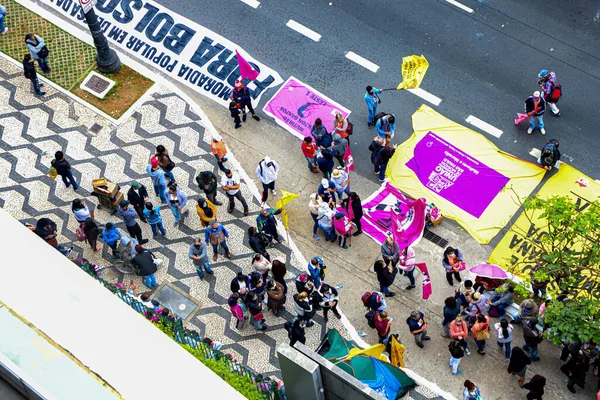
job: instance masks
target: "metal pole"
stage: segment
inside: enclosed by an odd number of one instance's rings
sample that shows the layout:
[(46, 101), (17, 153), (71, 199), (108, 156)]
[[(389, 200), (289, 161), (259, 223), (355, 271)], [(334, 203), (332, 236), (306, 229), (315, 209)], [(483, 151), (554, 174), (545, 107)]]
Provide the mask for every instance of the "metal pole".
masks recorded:
[(119, 72), (121, 65), (120, 59), (114, 50), (110, 48), (108, 42), (101, 29), (101, 24), (97, 16), (93, 7), (88, 12), (84, 14), (92, 36), (97, 52), (96, 61), (99, 71), (103, 73), (112, 74)]

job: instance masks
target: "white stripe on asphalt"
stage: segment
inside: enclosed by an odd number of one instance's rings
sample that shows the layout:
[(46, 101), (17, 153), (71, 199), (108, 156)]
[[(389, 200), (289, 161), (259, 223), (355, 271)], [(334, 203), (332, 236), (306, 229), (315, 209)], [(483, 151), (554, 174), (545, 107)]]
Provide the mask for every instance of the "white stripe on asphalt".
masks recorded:
[(465, 121), (478, 128), (495, 137), (499, 138), (503, 133), (503, 131), (469, 114)]
[(420, 88), (415, 88), (417, 89), (407, 89), (408, 91), (417, 96), (435, 105), (435, 106), (439, 106), (442, 100), (436, 96)]
[(378, 71), (379, 67), (378, 65), (351, 51), (348, 51), (345, 56), (352, 61), (375, 73)]
[(260, 4), (260, 2), (255, 0), (241, 0), (241, 1), (249, 6), (253, 7), (253, 8), (257, 9)]
[(290, 28), (303, 35), (311, 39), (316, 42), (317, 42), (321, 39), (321, 35), (318, 33), (304, 26), (293, 20), (289, 20), (286, 25)]
[(454, 0), (445, 0), (449, 3), (469, 13), (473, 13), (473, 9), (470, 8)]
[(541, 156), (541, 150), (534, 148), (533, 147), (529, 153), (531, 155), (537, 159), (538, 158)]

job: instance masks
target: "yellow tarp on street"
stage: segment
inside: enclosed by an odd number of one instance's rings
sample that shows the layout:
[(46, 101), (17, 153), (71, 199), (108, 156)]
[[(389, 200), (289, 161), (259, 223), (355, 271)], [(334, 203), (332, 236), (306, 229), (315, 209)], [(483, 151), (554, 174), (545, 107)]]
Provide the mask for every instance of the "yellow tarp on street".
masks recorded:
[[(478, 241), (486, 245), (509, 221), (519, 208), (519, 204), (526, 199), (541, 181), (546, 171), (536, 164), (519, 159), (500, 150), (484, 136), (444, 117), (426, 105), (422, 105), (412, 116), (414, 134), (398, 147), (387, 168), (386, 175), (394, 186), (416, 198), (425, 198), (428, 203), (433, 203), (440, 209), (444, 216), (455, 220)], [(428, 149), (422, 146), (430, 147), (433, 154), (440, 158), (439, 162), (428, 160)], [(415, 150), (419, 144), (420, 164), (416, 162)], [(481, 199), (484, 195), (489, 196), (485, 203)], [(488, 190), (495, 185), (496, 191)], [(431, 168), (431, 174), (427, 171), (425, 167)], [(435, 162), (431, 165), (424, 165), (428, 162)], [(463, 203), (463, 208), (456, 205)], [(429, 179), (428, 184), (422, 182)]]
[[(514, 272), (523, 277), (529, 277), (529, 270), (534, 266), (539, 254), (533, 243), (545, 234), (546, 220), (539, 217), (540, 212), (529, 213), (529, 219), (524, 213), (519, 217), (508, 232), (500, 241), (489, 258), (490, 263), (496, 264), (504, 267), (508, 270), (512, 270), (514, 266), (518, 266), (519, 270)], [(585, 212), (589, 204), (600, 197), (600, 184), (569, 165), (561, 163), (558, 172), (545, 183), (536, 195), (541, 198), (550, 198), (554, 196), (567, 196), (573, 199), (581, 212)], [(594, 284), (588, 286), (594, 288), (596, 293), (600, 287), (598, 280), (600, 274), (600, 266)], [(591, 278), (587, 276), (581, 276), (580, 285), (589, 284)], [(581, 247), (581, 243), (575, 243), (571, 249), (576, 251)]]

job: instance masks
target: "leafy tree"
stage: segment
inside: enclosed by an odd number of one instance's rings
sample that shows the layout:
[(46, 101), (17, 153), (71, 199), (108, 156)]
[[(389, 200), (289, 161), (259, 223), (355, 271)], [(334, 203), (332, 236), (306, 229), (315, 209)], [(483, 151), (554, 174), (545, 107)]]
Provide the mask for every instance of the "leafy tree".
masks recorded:
[[(570, 341), (579, 340), (583, 341), (590, 340), (600, 343), (600, 258), (600, 201), (587, 202), (582, 207), (582, 198), (577, 201), (568, 196), (556, 196), (548, 199), (535, 197), (526, 201), (524, 205), (524, 214), (533, 227), (536, 219), (540, 230), (524, 232), (514, 225), (510, 229), (515, 233), (525, 236), (533, 247), (530, 258), (519, 262), (512, 268), (517, 271), (529, 269), (530, 280), (535, 283), (548, 283), (548, 289), (553, 297), (544, 313), (545, 321), (552, 329), (548, 337), (557, 345), (563, 339)], [(546, 226), (539, 226), (541, 220)]]

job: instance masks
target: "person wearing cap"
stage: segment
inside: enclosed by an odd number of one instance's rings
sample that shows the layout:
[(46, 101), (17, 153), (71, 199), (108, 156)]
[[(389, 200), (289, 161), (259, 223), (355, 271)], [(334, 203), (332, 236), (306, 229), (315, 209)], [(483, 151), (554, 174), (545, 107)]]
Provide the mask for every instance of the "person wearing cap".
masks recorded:
[(114, 224), (109, 222), (105, 226), (101, 233), (102, 238), (107, 245), (111, 248), (114, 257), (119, 257), (119, 253), (117, 249), (117, 245), (118, 241), (122, 238), (122, 234), (120, 232), (115, 226)]
[(251, 103), (251, 97), (250, 93), (248, 89), (240, 78), (235, 82), (233, 94), (232, 95), (233, 99), (236, 103), (241, 105), (241, 109), (243, 114), (242, 119), (243, 122), (246, 122), (246, 106), (251, 113), (253, 119), (260, 122), (260, 118), (256, 115)]
[(127, 193), (127, 199), (134, 208), (138, 215), (141, 221), (147, 222), (146, 217), (144, 213), (145, 204), (149, 199), (148, 193), (146, 187), (137, 181), (133, 181), (130, 188)]
[(350, 181), (349, 174), (341, 168), (333, 169), (331, 181), (334, 183), (336, 193), (337, 193), (338, 199), (341, 203), (344, 192), (348, 196), (350, 191), (349, 186)]
[(334, 206), (336, 203), (336, 196), (335, 183), (329, 179), (323, 178), (318, 188), (317, 192), (321, 202)]
[(150, 158), (150, 164), (147, 166), (146, 171), (151, 177), (155, 193), (160, 199), (162, 204), (166, 204), (166, 198), (165, 193), (167, 184), (164, 172), (159, 166), (159, 160), (155, 157)]
[(556, 80), (556, 76), (555, 72), (551, 72), (543, 68), (538, 75), (538, 83), (542, 90), (544, 94), (544, 98), (549, 106), (551, 111), (551, 115), (558, 117), (561, 115), (560, 111), (556, 105), (556, 103), (560, 97), (560, 92), (559, 94), (555, 93), (555, 89), (557, 86)]
[(196, 181), (199, 187), (205, 194), (208, 200), (212, 202), (214, 205), (219, 206), (223, 204), (222, 202), (216, 200), (217, 190), (217, 182), (218, 184), (217, 176), (211, 171), (201, 171), (196, 177)]
[(137, 274), (143, 277), (146, 286), (151, 289), (158, 286), (155, 275), (157, 271), (157, 265), (155, 262), (155, 256), (149, 251), (143, 248), (141, 244), (135, 245), (136, 256), (132, 259), (133, 264), (137, 267)]
[(282, 209), (274, 209), (264, 206), (261, 209), (259, 214), (256, 219), (257, 224), (257, 228), (259, 232), (263, 232), (267, 234), (272, 236), (278, 243), (282, 243), (283, 239), (279, 235), (277, 231), (277, 221), (274, 215), (279, 215), (282, 211)]
[(129, 234), (137, 239), (140, 244), (144, 244), (148, 242), (148, 239), (142, 239), (142, 232), (141, 228), (135, 219), (138, 218), (137, 212), (133, 209), (129, 207), (130, 203), (128, 200), (122, 200), (119, 204), (119, 208), (117, 214), (123, 221)]
[(333, 137), (333, 145), (331, 150), (335, 158), (338, 160), (340, 167), (345, 167), (345, 163), (344, 156), (346, 152), (348, 144), (348, 139), (342, 138), (340, 134), (334, 132)]
[(213, 275), (214, 273), (211, 268), (209, 262), (206, 243), (202, 242), (199, 238), (195, 238), (189, 249), (189, 257), (192, 261), (196, 269), (199, 278), (204, 279), (204, 272)]
[(351, 220), (347, 216), (345, 212), (336, 212), (334, 218), (333, 225), (338, 236), (339, 246), (345, 249), (349, 248), (347, 242), (352, 233), (353, 226)]
[(394, 138), (396, 124), (395, 115), (391, 114), (382, 117), (377, 120), (375, 125), (377, 131), (380, 138), (388, 140), (388, 141)]
[(534, 129), (539, 128), (541, 134), (544, 135), (546, 134), (544, 127), (543, 115), (545, 111), (546, 107), (546, 102), (541, 95), (539, 91), (535, 91), (532, 95), (526, 99), (525, 104), (525, 110), (526, 114), (530, 116), (530, 126), (527, 131), (528, 135), (532, 133)]
[(226, 169), (223, 163), (227, 161), (226, 154), (227, 154), (227, 150), (222, 138), (219, 134), (214, 134), (210, 145), (212, 154), (214, 155), (217, 161), (218, 166), (221, 171), (223, 171)]
[(374, 119), (377, 113), (378, 106), (381, 102), (378, 95), (382, 92), (378, 89), (371, 86), (366, 86), (366, 93), (364, 97), (366, 103), (368, 108), (368, 126), (369, 128), (375, 125), (375, 121)]
[(201, 225), (206, 228), (210, 222), (210, 221), (217, 218), (217, 211), (216, 207), (213, 203), (208, 200), (204, 199), (203, 197), (199, 197), (197, 201), (196, 209), (197, 213), (200, 218)]
[(427, 334), (427, 320), (423, 313), (418, 311), (412, 311), (410, 316), (406, 321), (409, 327), (410, 333), (414, 336), (417, 346), (424, 349), (424, 344), (421, 342), (426, 341), (431, 339)]
[(261, 202), (264, 203), (268, 200), (268, 193), (271, 189), (271, 195), (276, 196), (275, 186), (275, 182), (278, 176), (279, 168), (278, 164), (268, 156), (265, 156), (265, 158), (259, 162), (255, 172), (262, 184), (263, 189)]
[(226, 169), (221, 179), (221, 187), (225, 192), (229, 200), (227, 212), (232, 214), (235, 207), (235, 198), (242, 203), (244, 215), (247, 216), (249, 212), (247, 203), (242, 194), (240, 190), (240, 179), (238, 174), (228, 169)]

